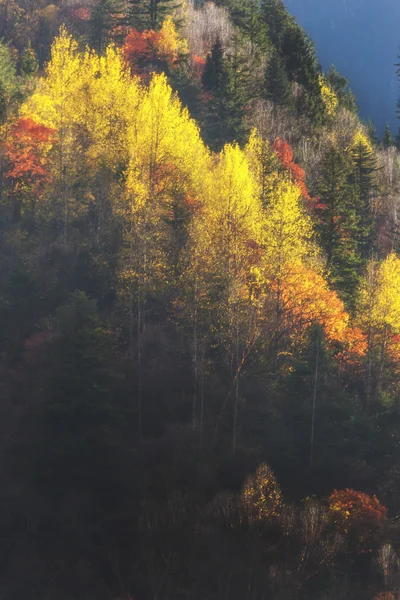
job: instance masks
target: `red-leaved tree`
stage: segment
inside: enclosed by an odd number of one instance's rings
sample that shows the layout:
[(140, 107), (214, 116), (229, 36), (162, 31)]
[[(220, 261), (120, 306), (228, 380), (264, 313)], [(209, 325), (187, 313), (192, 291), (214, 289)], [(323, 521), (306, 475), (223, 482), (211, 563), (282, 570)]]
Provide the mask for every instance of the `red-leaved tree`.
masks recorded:
[(330, 515), (334, 524), (343, 535), (347, 536), (360, 552), (367, 552), (371, 550), (379, 536), (387, 517), (387, 511), (386, 507), (382, 505), (376, 496), (371, 496), (365, 493), (351, 489), (346, 489), (342, 490), (334, 490), (329, 497), (329, 507)]
[(272, 147), (280, 160), (283, 166), (291, 178), (301, 191), (302, 195), (306, 200), (310, 201), (311, 199), (305, 182), (306, 178), (305, 172), (298, 164), (293, 161), (293, 151), (288, 142), (277, 137)]
[(29, 193), (30, 199), (35, 200), (51, 177), (48, 167), (49, 163), (48, 153), (55, 136), (55, 130), (37, 123), (33, 119), (29, 118), (20, 118), (16, 124), (12, 126), (6, 148), (6, 156), (7, 166), (5, 176), (9, 182), (14, 208), (14, 216), (19, 216), (22, 200), (25, 194)]

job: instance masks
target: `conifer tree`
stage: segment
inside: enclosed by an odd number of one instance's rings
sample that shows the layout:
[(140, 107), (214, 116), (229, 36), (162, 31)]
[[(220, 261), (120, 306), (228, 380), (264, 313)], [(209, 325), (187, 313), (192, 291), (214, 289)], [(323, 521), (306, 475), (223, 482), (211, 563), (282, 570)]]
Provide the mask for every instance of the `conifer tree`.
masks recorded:
[(223, 76), (224, 62), (224, 53), (221, 41), (218, 37), (213, 46), (210, 54), (208, 54), (202, 78), (202, 85), (206, 91), (211, 92), (216, 88), (219, 78)]
[(311, 39), (297, 23), (293, 23), (285, 31), (282, 48), (282, 52), (286, 65), (289, 78), (304, 86), (307, 90), (313, 87), (318, 77), (318, 64), (314, 45)]
[(23, 51), (21, 59), (21, 71), (25, 74), (29, 76), (34, 75), (37, 71), (39, 66), (35, 51), (32, 49), (30, 41), (29, 42), (27, 48)]
[(269, 38), (279, 53), (282, 51), (283, 41), (286, 30), (294, 20), (288, 13), (282, 0), (261, 0), (261, 10), (264, 21), (268, 28), (268, 34)]
[(375, 173), (377, 168), (372, 146), (365, 134), (359, 131), (356, 135), (350, 148), (350, 154), (352, 162), (352, 168), (350, 173), (349, 180), (358, 218), (358, 222), (356, 234), (358, 238), (359, 251), (362, 258), (367, 259), (373, 250), (375, 238), (374, 233), (374, 224), (371, 203), (371, 197), (373, 192), (376, 188), (376, 180)]
[(305, 93), (299, 97), (298, 108), (299, 112), (310, 116), (314, 124), (318, 125), (322, 123), (326, 116), (325, 106), (321, 95), (320, 78), (320, 68), (318, 64), (314, 45), (311, 39), (297, 23), (292, 23), (286, 30), (284, 34), (282, 46), (282, 56), (285, 63), (289, 79), (302, 85)]
[(226, 143), (230, 143), (234, 141), (241, 143), (245, 141), (246, 132), (245, 121), (245, 111), (246, 101), (243, 78), (239, 63), (236, 57), (228, 57), (224, 55), (221, 44), (218, 40), (213, 48), (211, 58), (207, 63), (203, 80), (203, 84), (212, 95), (207, 105), (207, 124), (209, 144), (216, 149), (220, 149)]
[(318, 190), (320, 197), (320, 202), (317, 206), (318, 220), (318, 230), (321, 243), (326, 253), (328, 269), (330, 273), (330, 279), (348, 305), (351, 305), (358, 282), (361, 263), (357, 250), (357, 240), (354, 235), (358, 220), (355, 208), (352, 202), (348, 180), (351, 164), (348, 157), (331, 145), (323, 159)]
[(128, 0), (129, 6), (129, 23), (134, 27), (140, 31), (145, 30), (153, 30), (157, 31), (161, 26), (167, 16), (170, 16), (182, 6), (182, 0)]
[(377, 145), (379, 141), (379, 140), (376, 128), (371, 118), (369, 118), (366, 123), (366, 127), (368, 135), (370, 140), (373, 145)]
[(266, 70), (264, 88), (264, 97), (272, 102), (274, 107), (274, 121), (276, 124), (277, 114), (277, 107), (289, 103), (291, 87), (283, 64), (277, 53), (273, 53)]
[(100, 0), (92, 7), (89, 23), (88, 41), (90, 46), (99, 53), (103, 52), (112, 39), (114, 31), (123, 23), (124, 17), (124, 8), (121, 0)]
[(384, 134), (382, 140), (382, 144), (384, 149), (387, 149), (393, 146), (394, 146), (395, 142), (392, 133), (391, 129), (389, 124), (387, 123), (385, 127)]
[(328, 81), (332, 89), (335, 93), (338, 98), (340, 106), (354, 113), (357, 113), (357, 107), (355, 97), (351, 90), (348, 87), (348, 80), (340, 73), (339, 73), (334, 65), (332, 65), (325, 75), (326, 80)]
[(234, 0), (231, 5), (231, 16), (234, 23), (250, 42), (252, 52), (254, 51), (256, 46), (259, 48), (265, 49), (268, 44), (267, 30), (262, 17), (262, 12), (258, 0)]

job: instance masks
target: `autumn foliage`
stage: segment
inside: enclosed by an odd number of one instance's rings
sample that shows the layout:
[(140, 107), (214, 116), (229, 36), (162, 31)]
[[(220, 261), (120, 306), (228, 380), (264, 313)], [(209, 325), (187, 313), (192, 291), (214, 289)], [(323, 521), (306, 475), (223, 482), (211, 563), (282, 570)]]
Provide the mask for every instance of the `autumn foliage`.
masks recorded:
[(247, 511), (250, 522), (260, 522), (265, 523), (272, 522), (277, 519), (283, 506), (282, 494), (279, 485), (273, 472), (267, 464), (264, 463), (259, 466), (254, 474), (248, 477), (242, 493), (242, 501)]
[(284, 168), (288, 173), (290, 177), (299, 188), (303, 197), (307, 200), (310, 200), (310, 196), (306, 184), (306, 175), (304, 170), (297, 164), (293, 161), (293, 151), (288, 142), (278, 137), (272, 146), (273, 149), (279, 158)]
[(329, 509), (332, 520), (341, 533), (348, 535), (354, 539), (359, 547), (368, 550), (371, 539), (378, 531), (385, 521), (387, 517), (387, 509), (380, 502), (376, 496), (370, 496), (362, 492), (351, 489), (346, 489), (342, 490), (334, 490), (329, 498)]
[(140, 32), (132, 27), (124, 40), (123, 51), (125, 59), (130, 66), (133, 73), (137, 74), (141, 74), (149, 69), (149, 65), (155, 67), (158, 60), (166, 64), (169, 68), (173, 68), (177, 63), (181, 54), (187, 53), (187, 43), (178, 36), (174, 23), (171, 17), (167, 17), (163, 24), (161, 29), (157, 32), (153, 30), (145, 30)]
[(24, 187), (34, 185), (34, 189), (38, 190), (40, 184), (48, 180), (50, 176), (47, 168), (48, 164), (48, 159), (47, 155), (55, 136), (55, 130), (49, 127), (36, 123), (33, 119), (29, 118), (20, 118), (16, 124), (11, 128), (10, 138), (7, 145), (6, 155), (9, 167), (6, 175), (8, 179), (13, 181), (15, 189), (20, 189)]

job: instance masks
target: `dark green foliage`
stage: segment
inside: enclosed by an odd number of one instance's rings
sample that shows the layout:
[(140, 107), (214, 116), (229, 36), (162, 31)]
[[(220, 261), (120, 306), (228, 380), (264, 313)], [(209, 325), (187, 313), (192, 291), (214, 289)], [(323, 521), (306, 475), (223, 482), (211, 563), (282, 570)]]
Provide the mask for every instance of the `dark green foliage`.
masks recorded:
[(37, 71), (39, 67), (38, 61), (35, 52), (31, 46), (30, 41), (28, 45), (24, 50), (21, 57), (20, 68), (23, 74), (30, 76), (34, 75)]
[(282, 0), (262, 0), (261, 7), (262, 14), (264, 21), (268, 28), (268, 34), (269, 38), (279, 53), (283, 52), (284, 37), (289, 26), (293, 24), (294, 20), (287, 11)]
[(102, 53), (113, 38), (114, 31), (125, 21), (125, 8), (122, 0), (98, 0), (91, 10), (91, 14), (88, 26), (88, 34), (87, 36), (90, 47), (94, 48), (98, 53)]
[(218, 38), (213, 45), (211, 53), (207, 57), (202, 79), (202, 84), (204, 89), (209, 92), (213, 92), (216, 88), (220, 79), (224, 76), (224, 52), (221, 41)]
[(51, 26), (47, 19), (44, 16), (40, 15), (38, 21), (38, 27), (36, 44), (34, 46), (40, 66), (43, 67), (50, 58), (50, 49), (53, 37), (53, 34)]
[(15, 84), (16, 70), (15, 63), (13, 59), (10, 51), (8, 47), (4, 44), (0, 42), (0, 84), (5, 91), (14, 88)]
[(18, 99), (18, 83), (16, 73), (16, 64), (8, 47), (0, 41), (0, 124), (6, 121), (8, 115), (14, 111), (16, 102)]
[(284, 58), (289, 78), (304, 86), (308, 90), (314, 87), (318, 78), (319, 68), (313, 42), (311, 39), (297, 23), (293, 23), (285, 31), (282, 44), (282, 54)]
[(358, 247), (360, 255), (363, 259), (369, 258), (374, 249), (375, 243), (375, 238), (374, 223), (372, 209), (372, 195), (377, 186), (375, 173), (377, 168), (375, 159), (369, 147), (361, 141), (351, 150), (351, 155), (353, 166), (349, 178), (353, 200), (355, 204), (358, 220), (357, 233)]
[(332, 146), (327, 150), (322, 162), (318, 191), (320, 199), (316, 209), (318, 218), (318, 231), (321, 243), (326, 253), (327, 263), (331, 281), (349, 307), (354, 307), (356, 289), (358, 285), (362, 263), (358, 254), (358, 246), (356, 233), (359, 225), (359, 218), (353, 201), (351, 188), (348, 181), (352, 166), (349, 157)]
[(214, 149), (221, 149), (224, 144), (233, 142), (244, 143), (247, 132), (245, 123), (246, 109), (246, 96), (244, 84), (245, 78), (241, 70), (242, 66), (238, 57), (226, 57), (221, 44), (218, 39), (214, 44), (211, 55), (208, 57), (203, 76), (203, 86), (210, 95), (207, 99), (206, 114), (206, 133), (210, 146)]
[(300, 114), (305, 114), (311, 117), (312, 123), (317, 126), (323, 123), (326, 117), (325, 107), (322, 99), (319, 81), (320, 68), (317, 59), (314, 45), (311, 39), (297, 23), (292, 23), (286, 30), (283, 36), (282, 47), (282, 56), (285, 63), (287, 72), (290, 80), (298, 83), (304, 87), (304, 93), (299, 97), (298, 108)]
[(274, 105), (285, 105), (290, 101), (291, 86), (283, 63), (277, 53), (273, 53), (270, 59), (266, 70), (263, 96), (274, 103)]
[(387, 123), (385, 128), (383, 137), (382, 138), (382, 145), (384, 149), (387, 149), (394, 146), (395, 142), (394, 138), (393, 137), (391, 129), (388, 123)]
[(7, 118), (7, 108), (8, 104), (7, 101), (7, 97), (4, 89), (0, 83), (0, 125), (6, 122)]
[(358, 111), (354, 95), (348, 87), (348, 80), (342, 75), (338, 72), (334, 65), (332, 65), (325, 75), (325, 76), (331, 87), (337, 96), (339, 101), (340, 106), (355, 113)]
[(129, 8), (129, 23), (134, 27), (140, 31), (145, 30), (159, 30), (163, 22), (167, 16), (172, 15), (175, 10), (179, 9), (182, 4), (179, 0), (128, 0)]
[(260, 49), (264, 50), (268, 47), (269, 43), (267, 28), (263, 19), (263, 15), (258, 0), (234, 0), (230, 5), (230, 10), (233, 23), (237, 26), (246, 39), (250, 40), (252, 52), (257, 48), (258, 52)]
[(373, 145), (378, 145), (379, 141), (378, 135), (375, 127), (371, 119), (369, 118), (366, 123), (366, 127), (368, 136), (370, 140)]

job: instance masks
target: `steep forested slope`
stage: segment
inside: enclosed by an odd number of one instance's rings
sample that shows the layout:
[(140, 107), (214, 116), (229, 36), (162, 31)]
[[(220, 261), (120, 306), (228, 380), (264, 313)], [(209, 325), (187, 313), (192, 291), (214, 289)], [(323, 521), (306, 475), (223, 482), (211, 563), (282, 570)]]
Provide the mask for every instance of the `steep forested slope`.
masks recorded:
[(389, 130), (380, 143), (360, 119), (347, 81), (337, 70), (321, 71), (313, 43), (279, 0), (182, 4), (172, 0), (106, 0), (56, 3), (0, 0), (0, 232), (0, 595), (8, 600), (172, 600), (369, 598), (395, 600), (400, 590), (398, 519), (400, 458), (400, 269), (399, 244), (400, 157)]

